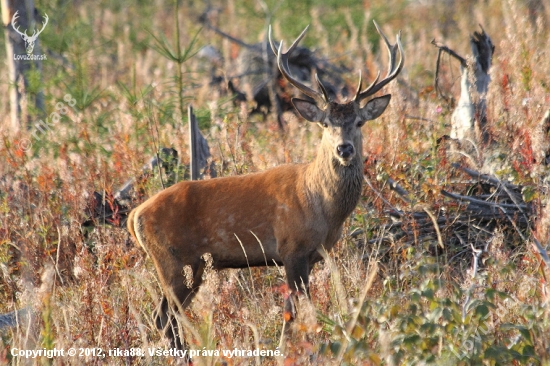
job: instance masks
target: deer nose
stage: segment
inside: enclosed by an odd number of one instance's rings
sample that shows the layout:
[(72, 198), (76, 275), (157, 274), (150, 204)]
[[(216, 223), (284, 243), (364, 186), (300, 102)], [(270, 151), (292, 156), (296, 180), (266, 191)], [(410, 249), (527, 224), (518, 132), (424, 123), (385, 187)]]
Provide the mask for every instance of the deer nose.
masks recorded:
[(345, 143), (337, 146), (337, 151), (339, 156), (345, 159), (350, 157), (354, 152), (354, 148), (352, 144), (349, 143)]

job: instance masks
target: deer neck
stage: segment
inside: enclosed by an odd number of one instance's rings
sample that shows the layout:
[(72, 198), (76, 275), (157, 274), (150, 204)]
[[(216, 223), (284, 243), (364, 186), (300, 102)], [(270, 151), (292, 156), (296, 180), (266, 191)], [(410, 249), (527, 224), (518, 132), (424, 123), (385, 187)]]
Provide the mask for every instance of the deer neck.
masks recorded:
[(356, 206), (359, 200), (362, 190), (363, 170), (363, 166), (361, 153), (362, 149), (361, 139), (359, 138), (354, 143), (357, 152), (353, 159), (348, 166), (342, 165), (333, 154), (331, 145), (322, 143), (315, 159), (308, 167), (304, 178), (310, 201), (313, 205), (321, 206), (324, 212), (339, 219), (342, 223), (349, 216)]

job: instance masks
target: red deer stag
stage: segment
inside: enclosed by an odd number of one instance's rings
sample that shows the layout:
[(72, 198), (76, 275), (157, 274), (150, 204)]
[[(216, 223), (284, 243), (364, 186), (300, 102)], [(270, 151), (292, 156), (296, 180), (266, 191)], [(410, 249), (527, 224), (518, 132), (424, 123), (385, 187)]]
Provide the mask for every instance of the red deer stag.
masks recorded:
[[(376, 24), (377, 29), (385, 43), (389, 53), (389, 69), (386, 77), (379, 81), (380, 73), (369, 87), (361, 91), (362, 81), (361, 75), (355, 97), (352, 101), (340, 103), (330, 100), (321, 80), (315, 77), (321, 92), (314, 90), (289, 75), (288, 57), (305, 35), (307, 27), (286, 52), (282, 54), (282, 41), (277, 51), (270, 37), (271, 46), (277, 55), (278, 66), (285, 79), (314, 101), (295, 98), (291, 101), (302, 117), (309, 121), (319, 123), (323, 130), (322, 139), (315, 160), (308, 164), (283, 165), (260, 173), (198, 181), (181, 182), (156, 194), (131, 212), (128, 221), (128, 229), (153, 260), (164, 295), (154, 314), (157, 327), (164, 330), (173, 346), (181, 348), (182, 344), (175, 320), (175, 313), (189, 304), (200, 285), (205, 264), (202, 255), (211, 253), (214, 269), (283, 265), (292, 295), (284, 306), (294, 316), (292, 298), (303, 292), (308, 293), (308, 276), (314, 264), (323, 258), (318, 251), (322, 246), (329, 251), (340, 238), (344, 222), (356, 207), (362, 191), (363, 169), (361, 128), (366, 121), (375, 119), (383, 113), (390, 100), (390, 94), (370, 99), (363, 107), (361, 102), (381, 89), (398, 75), (403, 67), (404, 57), (399, 34), (396, 43), (392, 46)], [(193, 283), (188, 287), (182, 270), (191, 267)], [(398, 53), (400, 61), (396, 63)]]

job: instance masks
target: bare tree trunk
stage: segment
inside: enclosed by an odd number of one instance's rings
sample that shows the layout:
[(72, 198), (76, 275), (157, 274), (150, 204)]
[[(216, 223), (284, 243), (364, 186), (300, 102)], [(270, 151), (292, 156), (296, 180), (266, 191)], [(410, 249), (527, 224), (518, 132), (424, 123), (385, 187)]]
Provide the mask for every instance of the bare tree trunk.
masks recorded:
[[(489, 70), (491, 66), (494, 50), (494, 46), (490, 38), (482, 28), (480, 32), (476, 32), (470, 37), (470, 41), (473, 57), (472, 61), (469, 61), (444, 45), (437, 44), (435, 40), (431, 42), (439, 49), (439, 53), (444, 52), (448, 53), (459, 61), (461, 66), (461, 92), (459, 100), (451, 118), (452, 124), (451, 137), (462, 141), (469, 140), (477, 144), (481, 143), (484, 144), (488, 142), (489, 138), (487, 129), (486, 100), (489, 85), (490, 81)], [(437, 84), (437, 78), (440, 58), (438, 55), (438, 63), (436, 69), (436, 90), (439, 90)]]
[(198, 122), (193, 112), (192, 106), (188, 106), (188, 118), (190, 137), (190, 147), (189, 145), (190, 152), (189, 154), (190, 158), (190, 180), (197, 180), (201, 178), (201, 170), (209, 170), (210, 176), (215, 175), (212, 164), (210, 168), (207, 159), (211, 157), (210, 150), (207, 141), (201, 133), (198, 126)]
[[(22, 103), (23, 99), (27, 98), (27, 106), (33, 103), (39, 113), (43, 113), (44, 109), (44, 98), (42, 90), (37, 91), (31, 94), (29, 87), (29, 83), (28, 74), (33, 70), (41, 74), (42, 66), (40, 59), (32, 60), (18, 59), (19, 55), (25, 56), (29, 55), (40, 55), (40, 49), (38, 37), (33, 41), (34, 45), (34, 49), (28, 54), (26, 44), (20, 31), (30, 35), (36, 29), (34, 0), (0, 0), (2, 15), (2, 20), (5, 27), (6, 48), (8, 69), (10, 86), (10, 107), (11, 127), (15, 132), (24, 126), (30, 128), (32, 123), (31, 114), (28, 110), (24, 110)], [(12, 26), (12, 21), (17, 12), (16, 20), (18, 31)]]

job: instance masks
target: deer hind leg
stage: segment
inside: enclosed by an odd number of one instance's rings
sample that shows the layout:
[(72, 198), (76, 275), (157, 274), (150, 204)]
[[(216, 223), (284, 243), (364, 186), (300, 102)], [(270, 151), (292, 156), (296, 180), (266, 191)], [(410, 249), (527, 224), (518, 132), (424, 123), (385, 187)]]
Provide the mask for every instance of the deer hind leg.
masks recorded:
[(193, 283), (188, 288), (184, 275), (178, 276), (173, 280), (171, 285), (164, 289), (164, 294), (158, 306), (153, 312), (153, 319), (157, 328), (164, 331), (165, 336), (170, 340), (171, 347), (183, 350), (185, 347), (185, 341), (183, 338), (183, 329), (179, 329), (178, 318), (181, 310), (185, 309), (189, 305), (199, 289), (202, 282), (202, 276), (205, 266), (203, 260), (195, 265), (191, 266), (193, 277)]
[(172, 310), (169, 306), (166, 296), (163, 296), (161, 301), (153, 312), (153, 319), (157, 328), (158, 329), (164, 331), (165, 336), (170, 340), (170, 344), (171, 348), (184, 349), (183, 343), (182, 342), (174, 315), (172, 314)]

